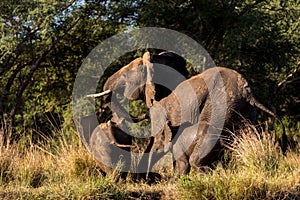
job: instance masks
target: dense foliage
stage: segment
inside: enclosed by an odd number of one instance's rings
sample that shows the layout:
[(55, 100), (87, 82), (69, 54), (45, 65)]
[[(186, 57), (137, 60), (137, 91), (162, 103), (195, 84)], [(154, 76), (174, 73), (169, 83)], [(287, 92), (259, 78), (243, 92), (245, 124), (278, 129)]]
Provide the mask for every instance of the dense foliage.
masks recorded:
[[(293, 128), (299, 126), (300, 116), (297, 110), (300, 100), (299, 96), (300, 86), (299, 75), (300, 71), (299, 44), (300, 30), (299, 26), (300, 16), (300, 0), (289, 0), (285, 1), (247, 0), (220, 1), (214, 0), (176, 0), (172, 1), (158, 0), (142, 0), (135, 1), (125, 0), (117, 1), (73, 0), (67, 1), (41, 0), (21, 1), (1, 0), (0, 5), (0, 78), (0, 130), (4, 130), (6, 135), (11, 134), (16, 139), (25, 134), (39, 133), (50, 134), (53, 130), (53, 126), (59, 129), (71, 125), (71, 111), (70, 106), (72, 89), (77, 71), (83, 60), (93, 48), (105, 39), (117, 33), (135, 27), (152, 26), (169, 28), (187, 34), (205, 47), (218, 65), (236, 69), (250, 81), (259, 100), (273, 109), (286, 119)], [(112, 71), (116, 70), (132, 59), (133, 54), (116, 63)]]

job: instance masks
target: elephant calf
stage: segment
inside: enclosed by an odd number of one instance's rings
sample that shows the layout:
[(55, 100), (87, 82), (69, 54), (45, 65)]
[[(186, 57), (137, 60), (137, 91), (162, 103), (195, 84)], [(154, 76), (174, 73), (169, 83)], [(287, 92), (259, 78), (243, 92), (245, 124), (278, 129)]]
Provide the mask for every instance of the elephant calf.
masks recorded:
[[(81, 119), (80, 124), (81, 130), (79, 131), (81, 136), (82, 140), (85, 144), (91, 153), (93, 154), (97, 161), (101, 170), (105, 173), (111, 173), (114, 168), (118, 167), (122, 167), (122, 170), (127, 171), (131, 168), (131, 155), (130, 151), (132, 146), (132, 137), (120, 128), (121, 125), (110, 121), (103, 123), (99, 124), (96, 116), (92, 115)], [(121, 164), (124, 166), (117, 166)]]
[[(81, 119), (80, 124), (81, 130), (79, 130), (80, 136), (91, 154), (92, 153), (96, 160), (102, 172), (106, 174), (111, 174), (115, 168), (121, 172), (121, 177), (125, 178), (128, 172), (134, 172), (131, 177), (134, 179), (145, 179), (146, 173), (139, 173), (133, 168), (132, 164), (136, 164), (132, 160), (132, 153), (134, 153), (137, 147), (132, 144), (132, 136), (127, 134), (126, 126), (123, 120), (116, 122), (108, 121), (107, 123), (103, 123), (99, 124), (97, 119), (95, 115), (91, 115)], [(160, 175), (156, 173), (150, 173), (147, 182), (151, 183), (161, 179)]]

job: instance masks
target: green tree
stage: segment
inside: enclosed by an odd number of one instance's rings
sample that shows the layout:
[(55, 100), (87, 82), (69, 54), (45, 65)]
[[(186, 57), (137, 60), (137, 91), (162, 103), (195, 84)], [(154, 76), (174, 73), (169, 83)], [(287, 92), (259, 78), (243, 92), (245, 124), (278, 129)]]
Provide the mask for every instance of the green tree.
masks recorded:
[[(203, 0), (175, 0), (171, 1), (155, 0), (132, 1), (128, 0), (115, 1), (77, 0), (66, 1), (42, 0), (33, 0), (15, 1), (1, 0), (0, 5), (0, 30), (1, 34), (0, 45), (0, 129), (13, 133), (15, 137), (19, 137), (22, 132), (30, 133), (34, 131), (48, 133), (53, 129), (51, 123), (60, 128), (70, 119), (70, 107), (72, 87), (78, 70), (83, 60), (93, 48), (105, 39), (121, 31), (139, 26), (154, 26), (174, 29), (190, 36), (206, 48), (217, 64), (236, 69), (244, 75), (250, 82), (258, 99), (268, 106), (274, 105), (280, 115), (297, 122), (300, 117), (297, 111), (300, 102), (299, 97), (299, 21), (300, 5), (299, 0), (276, 1), (258, 0), (235, 0), (231, 1)], [(108, 76), (128, 62), (137, 54), (132, 52), (117, 60), (106, 73), (104, 79), (100, 83)]]
[[(122, 30), (131, 23), (130, 18), (133, 14), (128, 11), (126, 1), (95, 1), (91, 0), (53, 1), (38, 0), (30, 1), (11, 1), (3, 0), (0, 4), (0, 30), (2, 37), (0, 41), (1, 50), (0, 55), (0, 74), (1, 78), (0, 99), (0, 116), (1, 128), (7, 132), (12, 131), (15, 137), (26, 130), (30, 132), (35, 131), (39, 132), (50, 131), (53, 127), (44, 121), (49, 120), (55, 125), (54, 119), (63, 124), (64, 119), (56, 120), (66, 112), (71, 112), (68, 105), (71, 101), (71, 95), (73, 83), (76, 77), (76, 73), (82, 62), (89, 52), (102, 41)], [(127, 10), (126, 12), (120, 8)]]
[(232, 1), (202, 0), (191, 0), (185, 1), (179, 0), (173, 1), (151, 0), (147, 0), (140, 3), (141, 7), (137, 20), (137, 26), (156, 26), (170, 28), (185, 33), (203, 45), (213, 58), (217, 65), (224, 66), (236, 69), (244, 75), (250, 82), (258, 99), (268, 106), (274, 105), (273, 110), (283, 116), (286, 116), (296, 121), (300, 119), (299, 113), (295, 111), (299, 104), (299, 73), (300, 69), (299, 64), (299, 42), (300, 30), (299, 26), (300, 12), (300, 2), (292, 0), (283, 1), (279, 0), (272, 1), (260, 0), (236, 0)]

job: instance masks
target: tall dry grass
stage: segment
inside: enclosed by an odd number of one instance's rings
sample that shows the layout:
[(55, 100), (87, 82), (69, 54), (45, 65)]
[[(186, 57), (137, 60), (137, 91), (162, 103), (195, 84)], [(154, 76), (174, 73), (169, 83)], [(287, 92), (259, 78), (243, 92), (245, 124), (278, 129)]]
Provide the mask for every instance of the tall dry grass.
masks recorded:
[(42, 198), (46, 197), (50, 199), (91, 198), (95, 197), (104, 198), (112, 197), (122, 195), (122, 191), (120, 191), (115, 183), (114, 177), (104, 177), (100, 171), (95, 161), (82, 144), (76, 134), (67, 141), (63, 134), (59, 133), (62, 137), (58, 139), (47, 138), (45, 142), (38, 145), (32, 144), (25, 149), (16, 144), (0, 149), (0, 199), (29, 199)]
[(199, 175), (194, 173), (186, 177), (182, 177), (179, 184), (181, 191), (181, 197), (188, 199), (250, 199), (300, 199), (300, 158), (299, 149), (289, 150), (286, 156), (283, 155), (280, 148), (273, 137), (274, 134), (259, 130), (254, 126), (249, 124), (244, 130), (234, 134), (234, 141), (229, 148), (230, 160), (228, 165), (224, 167), (220, 164), (216, 166), (216, 169), (212, 170), (206, 174)]
[(169, 177), (173, 175), (169, 168), (162, 171), (163, 178), (160, 182), (150, 185), (143, 180), (136, 181), (129, 176), (125, 179), (117, 179), (119, 172), (106, 176), (102, 175), (94, 159), (81, 143), (75, 132), (66, 134), (61, 132), (57, 133), (58, 137), (54, 139), (48, 138), (38, 144), (29, 143), (28, 148), (22, 148), (18, 143), (0, 150), (0, 199), (127, 199), (243, 199), (300, 199), (300, 154), (299, 149), (288, 150), (287, 156), (283, 156), (273, 137), (268, 133), (260, 131), (250, 125), (239, 133), (235, 133), (235, 139), (228, 151), (229, 162), (224, 165), (220, 163), (213, 169), (204, 174), (198, 174), (193, 171), (187, 176), (183, 176), (171, 183)]

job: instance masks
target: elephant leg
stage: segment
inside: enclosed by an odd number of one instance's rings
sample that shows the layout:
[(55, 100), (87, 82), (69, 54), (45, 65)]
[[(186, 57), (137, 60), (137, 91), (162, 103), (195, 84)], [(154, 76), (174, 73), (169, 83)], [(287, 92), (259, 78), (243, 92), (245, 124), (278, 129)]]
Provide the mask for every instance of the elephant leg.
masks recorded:
[(164, 149), (157, 149), (158, 146), (161, 147), (156, 141), (156, 138), (152, 137), (151, 136), (150, 142), (141, 159), (139, 162), (137, 169), (138, 174), (139, 173), (142, 172), (144, 173), (145, 171), (148, 175), (149, 172), (151, 172), (152, 168), (165, 154), (166, 153), (162, 150)]
[(176, 161), (173, 162), (173, 166), (174, 172), (176, 175), (187, 175), (190, 171), (190, 169), (191, 165), (190, 167), (188, 156), (185, 154), (183, 154), (183, 155), (179, 157)]
[(174, 173), (177, 175), (185, 175), (189, 173), (190, 172), (190, 168), (189, 157), (195, 146), (197, 137), (197, 131), (198, 125), (193, 125), (195, 126), (187, 126), (187, 128), (183, 128), (183, 132), (176, 133), (179, 134), (178, 139), (174, 138), (175, 142), (173, 146), (172, 145), (172, 149), (173, 161), (174, 159), (173, 165)]
[(198, 171), (202, 171), (201, 168), (205, 165), (209, 165), (218, 159), (219, 141), (219, 137), (220, 135), (218, 131), (215, 127), (211, 126), (207, 123), (201, 123), (198, 128), (198, 134), (197, 132), (198, 137), (196, 141), (196, 144), (190, 156), (189, 161), (190, 165)]
[(146, 149), (143, 153), (142, 157), (139, 162), (136, 170), (137, 173), (142, 173), (140, 172), (144, 173), (148, 171), (149, 159), (149, 153), (151, 150), (153, 146), (154, 142), (154, 137), (150, 137), (150, 141)]

